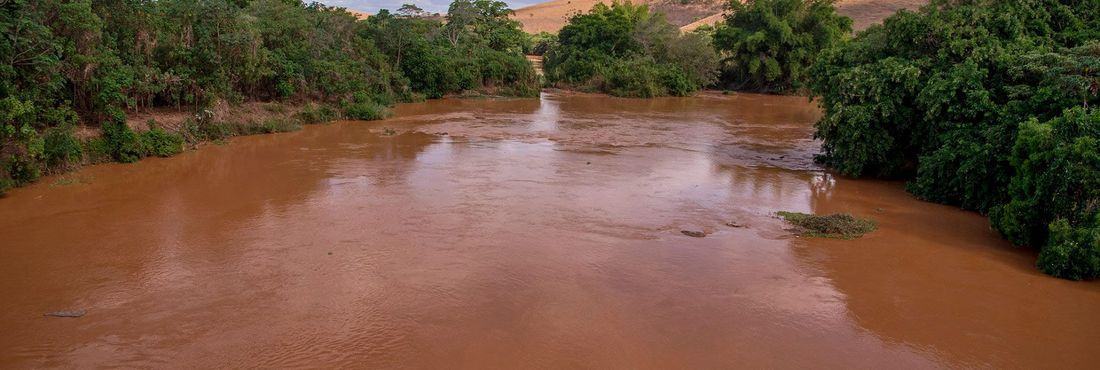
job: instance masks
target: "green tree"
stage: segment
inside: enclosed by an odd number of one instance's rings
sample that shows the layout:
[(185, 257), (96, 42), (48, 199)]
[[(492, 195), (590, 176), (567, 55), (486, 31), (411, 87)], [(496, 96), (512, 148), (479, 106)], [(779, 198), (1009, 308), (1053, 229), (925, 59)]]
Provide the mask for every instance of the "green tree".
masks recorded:
[(574, 15), (560, 32), (556, 43), (546, 51), (544, 64), (548, 81), (556, 84), (606, 92), (620, 96), (647, 97), (667, 95), (687, 95), (714, 82), (717, 57), (706, 34), (680, 34), (679, 30), (667, 22), (662, 14), (649, 12), (647, 6), (615, 2), (610, 5), (596, 4), (589, 13)]
[[(1073, 171), (1059, 173), (1061, 184), (1047, 181), (1056, 160), (1029, 166), (1017, 152), (1038, 135), (1035, 122), (1047, 122), (1065, 114), (1067, 108), (1094, 106), (1099, 99), (1100, 44), (1093, 38), (1100, 27), (1100, 2), (1048, 0), (970, 0), (966, 1), (936, 1), (917, 12), (902, 11), (857, 35), (854, 39), (822, 52), (809, 74), (811, 87), (824, 111), (815, 135), (824, 142), (819, 160), (846, 175), (910, 178), (907, 189), (920, 198), (983, 212), (993, 211), (992, 224), (1014, 243), (1044, 250), (1058, 240), (1085, 240), (1080, 232), (1090, 217), (1070, 215), (1096, 201), (1088, 196), (1063, 197), (1055, 187), (1088, 184), (1095, 164), (1081, 159)], [(1077, 268), (1090, 265), (1089, 253), (1065, 252), (1057, 267), (1045, 256), (1040, 263), (1044, 271), (1061, 277), (1080, 278), (1096, 277), (1094, 270)], [(1068, 204), (1046, 203), (1029, 210), (1040, 184), (1050, 185), (1038, 197), (1058, 196)], [(1090, 251), (1088, 245), (1072, 251)]]
[(807, 76), (807, 71), (821, 51), (842, 41), (851, 31), (851, 19), (837, 14), (832, 0), (751, 0), (744, 2), (735, 0), (728, 3), (728, 12), (723, 21), (718, 24), (714, 33), (714, 44), (721, 56), (721, 81), (724, 86), (739, 89), (779, 92), (801, 87)]
[(1075, 280), (1100, 276), (1100, 109), (1072, 108), (1060, 116), (1044, 123), (1034, 119), (1022, 124), (1009, 159), (1015, 172), (1008, 187), (1011, 201), (992, 210), (991, 219), (993, 226), (1015, 244), (1040, 247), (1039, 268), (1049, 274)]
[[(76, 153), (92, 153), (90, 160), (135, 161), (146, 155), (172, 155), (180, 150), (180, 137), (164, 129), (136, 132), (125, 123), (127, 111), (166, 106), (203, 111), (216, 102), (283, 100), (316, 101), (350, 108), (353, 112), (385, 113), (386, 106), (426, 94), (433, 96), (478, 89), (494, 93), (530, 96), (537, 94), (538, 78), (520, 52), (527, 47), (527, 40), (503, 2), (486, 0), (462, 1), (455, 8), (469, 7), (472, 17), (460, 30), (463, 41), (448, 46), (441, 32), (444, 24), (414, 6), (403, 6), (398, 17), (384, 11), (362, 22), (343, 9), (299, 0), (40, 0), (0, 0), (0, 109), (0, 190), (27, 183), (44, 171), (64, 168), (82, 159)], [(251, 132), (215, 124), (204, 112), (188, 128), (190, 138), (208, 138)], [(71, 126), (101, 127), (103, 136), (82, 145), (71, 135)], [(359, 114), (378, 118), (385, 114)]]

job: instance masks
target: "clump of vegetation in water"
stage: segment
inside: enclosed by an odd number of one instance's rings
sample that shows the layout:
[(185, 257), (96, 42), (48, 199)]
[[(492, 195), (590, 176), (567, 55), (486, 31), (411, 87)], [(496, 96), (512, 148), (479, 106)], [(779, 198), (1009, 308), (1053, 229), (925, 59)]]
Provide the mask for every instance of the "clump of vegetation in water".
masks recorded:
[(1096, 190), (1100, 168), (1096, 106), (1100, 101), (1100, 1), (1027, 0), (935, 1), (918, 12), (902, 11), (835, 48), (822, 53), (810, 73), (810, 85), (825, 112), (814, 135), (823, 141), (823, 153), (818, 160), (846, 175), (912, 178), (906, 188), (920, 198), (990, 214), (992, 226), (1015, 244), (1040, 249), (1039, 268), (1050, 275), (1072, 279), (1100, 278), (1100, 235), (1097, 218), (1100, 196)]
[(844, 239), (853, 239), (875, 230), (877, 226), (873, 220), (860, 219), (848, 214), (815, 215), (802, 213), (781, 211), (776, 214), (798, 228), (800, 234), (806, 236)]
[(782, 92), (800, 87), (807, 77), (807, 71), (821, 51), (840, 43), (851, 31), (852, 19), (838, 14), (831, 0), (749, 0), (744, 2), (731, 0), (725, 19), (716, 25), (713, 42), (721, 57), (721, 72), (720, 85), (740, 90)]
[(662, 14), (650, 12), (647, 6), (615, 2), (611, 5), (597, 4), (587, 13), (574, 15), (559, 33), (557, 44), (551, 44), (545, 54), (544, 67), (548, 83), (556, 85), (609, 93), (616, 96), (649, 97), (669, 95), (686, 96), (715, 81), (717, 58), (708, 35), (700, 33), (681, 34), (677, 28), (668, 23)]

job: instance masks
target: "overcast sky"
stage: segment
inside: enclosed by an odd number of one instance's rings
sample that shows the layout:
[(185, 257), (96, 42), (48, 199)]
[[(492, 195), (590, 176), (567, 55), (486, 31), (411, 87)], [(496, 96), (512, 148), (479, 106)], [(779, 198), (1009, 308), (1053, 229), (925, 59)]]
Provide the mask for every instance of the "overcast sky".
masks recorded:
[[(411, 3), (416, 5), (427, 11), (432, 12), (445, 13), (449, 5), (454, 0), (318, 0), (323, 4), (342, 7), (374, 13), (381, 9), (395, 10), (405, 3)], [(541, 2), (545, 0), (504, 0), (514, 9)]]

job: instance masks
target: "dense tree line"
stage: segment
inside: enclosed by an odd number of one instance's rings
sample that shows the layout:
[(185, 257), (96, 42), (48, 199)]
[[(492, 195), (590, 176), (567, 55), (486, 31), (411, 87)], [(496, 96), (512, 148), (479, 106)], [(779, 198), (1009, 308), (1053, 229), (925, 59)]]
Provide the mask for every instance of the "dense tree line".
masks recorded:
[(811, 86), (825, 112), (815, 134), (824, 142), (820, 161), (845, 174), (912, 178), (907, 188), (920, 198), (990, 214), (993, 226), (1014, 243), (1040, 248), (1039, 268), (1048, 274), (1073, 279), (1100, 277), (1100, 115), (1096, 107), (1100, 82), (1100, 2), (1093, 0), (938, 0), (916, 12), (903, 11), (858, 34), (855, 38), (823, 53), (810, 72)]
[(619, 96), (646, 97), (669, 95), (685, 96), (715, 82), (717, 57), (707, 35), (697, 33), (681, 34), (678, 28), (668, 23), (662, 14), (650, 12), (646, 6), (615, 2), (609, 6), (600, 3), (587, 13), (574, 15), (560, 31), (556, 43), (546, 49), (544, 65), (548, 82), (562, 86), (604, 92)]
[[(342, 9), (298, 0), (0, 0), (0, 110), (0, 191), (35, 180), (43, 172), (55, 171), (100, 156), (128, 162), (146, 155), (171, 155), (181, 140), (283, 130), (342, 114), (352, 118), (373, 119), (385, 116), (387, 105), (424, 96), (433, 97), (470, 90), (486, 90), (492, 93), (529, 96), (537, 93), (538, 79), (521, 53), (529, 43), (503, 2), (488, 0), (457, 0), (443, 20), (410, 6), (361, 21)], [(321, 102), (304, 110), (295, 122), (267, 122), (242, 128), (210, 121), (200, 113), (217, 100), (232, 103), (274, 100)], [(126, 111), (168, 106), (199, 111), (188, 132), (173, 133), (154, 127), (149, 132), (133, 133), (125, 123)], [(102, 128), (102, 138), (76, 140), (71, 131), (78, 124)]]
[(522, 53), (530, 48), (530, 39), (520, 28), (520, 23), (507, 17), (511, 11), (504, 2), (487, 0), (458, 0), (452, 3), (444, 19), (414, 16), (422, 11), (410, 4), (392, 14), (385, 9), (367, 20), (366, 37), (375, 41), (385, 54), (392, 56), (392, 62), (409, 81), (409, 87), (434, 99), (449, 93), (485, 88), (499, 94), (521, 96), (537, 96), (539, 87), (538, 77)]

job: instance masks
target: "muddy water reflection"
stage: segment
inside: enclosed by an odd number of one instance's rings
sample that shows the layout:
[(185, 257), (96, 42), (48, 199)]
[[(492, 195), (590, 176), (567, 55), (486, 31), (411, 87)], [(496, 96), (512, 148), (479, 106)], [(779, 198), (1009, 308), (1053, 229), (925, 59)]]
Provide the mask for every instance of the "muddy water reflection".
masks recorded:
[[(382, 122), (346, 122), (288, 134), (234, 139), (231, 144), (130, 165), (95, 166), (68, 176), (78, 183), (55, 186), (52, 178), (0, 200), (0, 333), (0, 365), (7, 367), (124, 365), (137, 366), (232, 367), (669, 367), (1090, 367), (1100, 358), (1091, 346), (1100, 340), (1100, 286), (1041, 277), (1031, 269), (1032, 254), (1007, 247), (979, 216), (913, 200), (897, 184), (836, 178), (812, 165), (811, 123), (819, 113), (803, 99), (747, 95), (645, 100), (550, 94), (539, 100), (486, 101), (448, 100), (400, 106), (397, 118)], [(845, 211), (878, 219), (882, 229), (858, 241), (792, 239), (770, 215), (777, 210)], [(79, 319), (44, 318), (43, 311), (84, 308), (89, 314)], [(705, 230), (707, 238), (686, 238), (681, 229)], [(748, 225), (744, 228), (726, 227), (728, 220)], [(386, 126), (400, 134), (383, 136)]]

